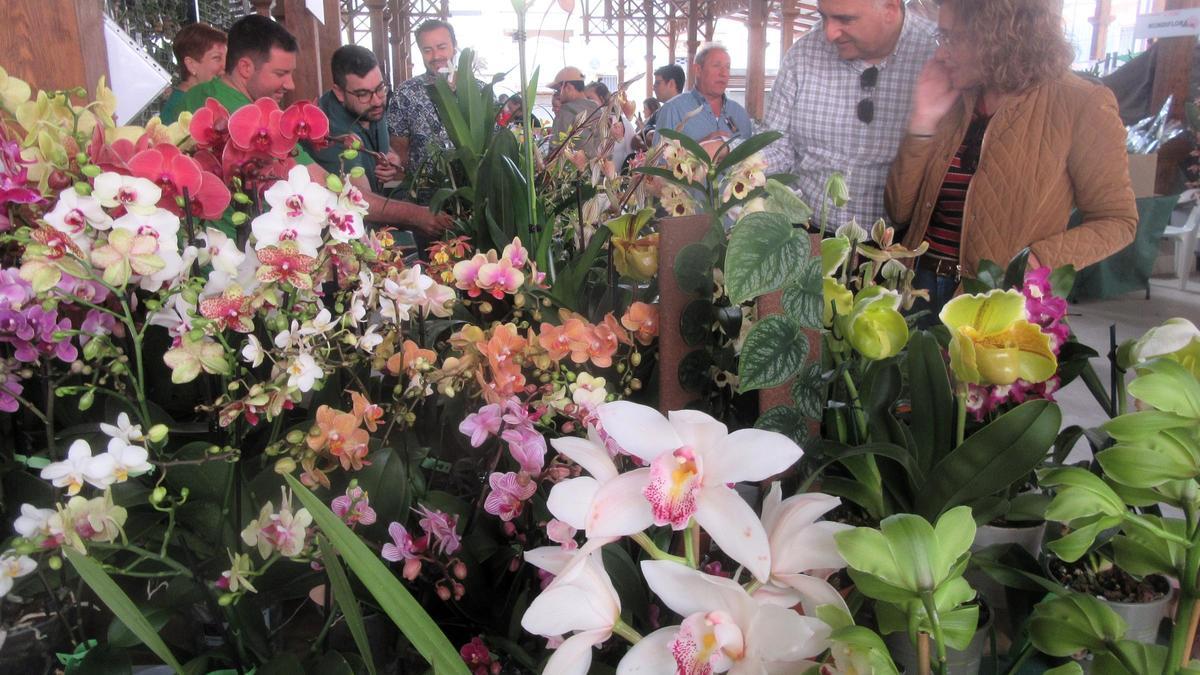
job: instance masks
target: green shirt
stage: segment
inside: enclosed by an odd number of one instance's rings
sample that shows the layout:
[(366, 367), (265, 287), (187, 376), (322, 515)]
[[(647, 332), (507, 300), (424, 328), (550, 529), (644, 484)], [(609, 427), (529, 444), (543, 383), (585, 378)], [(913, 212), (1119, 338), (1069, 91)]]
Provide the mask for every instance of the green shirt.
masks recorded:
[(178, 88), (173, 88), (170, 95), (163, 105), (159, 116), (162, 123), (168, 125), (172, 124), (178, 120), (179, 116), (185, 109), (185, 104), (186, 92)]
[(308, 142), (302, 143), (319, 165), (331, 174), (340, 174), (347, 173), (356, 166), (362, 166), (373, 193), (382, 194), (386, 191), (375, 174), (377, 159), (372, 153), (386, 153), (390, 150), (388, 128), (383, 120), (368, 123), (366, 127), (359, 123), (359, 119), (338, 100), (332, 91), (328, 91), (318, 99), (318, 105), (328, 117), (330, 125), (329, 138), (353, 134), (358, 137), (363, 147), (354, 160), (345, 160), (340, 157), (345, 148), (344, 144), (336, 141), (322, 149), (316, 149)]
[[(221, 76), (193, 87), (184, 95), (183, 109), (193, 113), (204, 106), (208, 98), (214, 98), (226, 108), (231, 114), (242, 107), (253, 104), (247, 96), (227, 84)], [(298, 164), (308, 165), (315, 162), (301, 146), (295, 159)]]

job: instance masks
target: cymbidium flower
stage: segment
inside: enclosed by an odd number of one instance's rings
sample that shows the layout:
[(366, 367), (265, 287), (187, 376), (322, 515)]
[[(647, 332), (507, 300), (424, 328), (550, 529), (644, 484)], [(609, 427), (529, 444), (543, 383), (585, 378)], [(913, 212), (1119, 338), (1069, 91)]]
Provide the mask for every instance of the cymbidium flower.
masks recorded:
[(1057, 369), (1057, 361), (1050, 347), (1048, 336), (1026, 319), (1025, 299), (1021, 292), (993, 290), (984, 295), (964, 295), (953, 299), (941, 310), (940, 319), (951, 331), (950, 353), (952, 370), (959, 382), (989, 385), (1008, 385), (1020, 379), (1030, 383), (1042, 382), (1053, 376)]
[(649, 675), (653, 673), (728, 673), (802, 672), (801, 661), (818, 655), (828, 648), (831, 627), (814, 617), (801, 615), (792, 609), (756, 601), (736, 581), (707, 574), (673, 562), (647, 560), (640, 564), (648, 585), (666, 606), (684, 618), (680, 626), (663, 628), (647, 636), (630, 650), (618, 665), (618, 675)]
[(1181, 318), (1172, 318), (1146, 332), (1135, 344), (1131, 353), (1135, 364), (1144, 362), (1157, 358), (1168, 358), (1177, 362), (1200, 380), (1200, 330), (1191, 321)]
[(560, 644), (548, 661), (543, 672), (548, 675), (588, 673), (592, 658), (592, 648), (610, 638), (621, 614), (620, 599), (604, 567), (599, 550), (584, 550), (568, 558), (560, 547), (545, 547), (525, 552), (526, 561), (555, 575), (554, 580), (532, 601), (521, 620), (522, 627), (531, 633), (551, 638), (559, 638), (569, 633), (574, 633)]

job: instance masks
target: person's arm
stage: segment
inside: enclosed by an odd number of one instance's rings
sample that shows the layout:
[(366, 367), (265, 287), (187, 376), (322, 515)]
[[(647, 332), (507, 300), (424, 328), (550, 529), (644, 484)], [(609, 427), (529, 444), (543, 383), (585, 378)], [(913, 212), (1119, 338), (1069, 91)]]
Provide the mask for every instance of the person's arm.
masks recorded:
[(409, 156), (410, 138), (407, 136), (390, 136), (390, 145), (393, 151), (399, 159), (400, 167), (408, 171)]
[(1138, 219), (1136, 203), (1130, 181), (1125, 143), (1126, 132), (1118, 115), (1115, 97), (1109, 89), (1097, 85), (1080, 108), (1071, 127), (1072, 143), (1066, 167), (1074, 192), (1074, 202), (1084, 218), (1079, 226), (1032, 243), (1032, 251), (1041, 265), (1057, 267), (1071, 263), (1078, 269), (1102, 260), (1119, 251), (1135, 239)]
[(937, 159), (936, 150), (945, 143), (943, 136), (952, 133), (954, 127), (947, 119), (961, 97), (953, 87), (947, 72), (938, 62), (931, 60), (924, 68), (916, 83), (907, 134), (903, 140), (890, 169), (884, 195), (885, 209), (890, 219), (900, 228), (910, 224), (924, 184), (929, 163)]
[[(434, 214), (428, 208), (409, 202), (387, 198), (372, 192), (366, 175), (355, 178), (351, 178), (351, 182), (361, 191), (368, 205), (368, 213), (364, 219), (378, 223), (399, 225), (407, 229), (411, 229), (433, 237), (438, 236), (452, 224), (452, 218), (447, 213)], [(314, 163), (307, 166), (310, 179), (324, 185), (328, 174), (319, 164)]]
[(403, 87), (400, 87), (390, 99), (386, 114), (386, 118), (392, 151), (400, 158), (400, 168), (407, 170), (414, 167), (408, 167), (411, 129), (411, 118), (406, 112), (411, 103)]

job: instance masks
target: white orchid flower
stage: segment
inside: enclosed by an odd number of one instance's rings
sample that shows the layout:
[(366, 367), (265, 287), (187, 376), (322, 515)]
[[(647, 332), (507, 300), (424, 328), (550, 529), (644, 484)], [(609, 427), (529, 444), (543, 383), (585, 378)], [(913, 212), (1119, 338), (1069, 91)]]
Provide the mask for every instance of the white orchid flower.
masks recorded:
[(105, 172), (97, 176), (93, 184), (93, 195), (105, 209), (124, 206), (129, 213), (154, 213), (161, 198), (161, 188), (148, 179), (123, 175), (112, 172)]
[(85, 250), (89, 250), (92, 239), (85, 229), (89, 226), (96, 230), (106, 230), (112, 227), (113, 221), (95, 197), (79, 195), (73, 187), (61, 192), (59, 199), (52, 210), (42, 218), (54, 228), (66, 234), (78, 245)]
[(87, 441), (80, 439), (70, 445), (66, 460), (52, 463), (42, 469), (40, 477), (51, 482), (56, 487), (66, 487), (69, 495), (76, 495), (85, 483), (100, 489), (106, 488), (116, 480), (114, 458), (104, 453), (93, 458), (91, 448)]
[(24, 538), (37, 543), (50, 536), (50, 520), (56, 513), (54, 509), (39, 508), (27, 503), (21, 505), (20, 510), (21, 515), (16, 518), (13, 524), (14, 531)]
[(155, 237), (159, 243), (159, 255), (165, 250), (178, 251), (178, 235), (180, 224), (178, 216), (164, 209), (155, 208), (150, 210), (131, 210), (113, 222), (112, 228), (127, 230), (136, 235), (147, 235)]
[(299, 336), (306, 336), (321, 335), (335, 328), (337, 324), (332, 318), (331, 312), (327, 308), (322, 308), (319, 312), (316, 317), (308, 321), (304, 322), (299, 331)]
[(25, 555), (19, 555), (12, 549), (0, 555), (0, 598), (4, 597), (12, 588), (15, 579), (29, 574), (36, 570), (37, 564), (33, 559)]
[[(755, 595), (761, 599), (772, 598), (775, 603), (790, 607), (800, 603), (812, 608), (826, 604), (835, 604), (844, 608), (844, 599), (822, 578), (831, 572), (845, 567), (845, 561), (838, 552), (834, 536), (837, 532), (853, 528), (846, 524), (816, 520), (842, 503), (839, 498), (819, 493), (799, 494), (784, 500), (780, 484), (774, 483), (763, 502), (762, 523), (767, 535), (771, 552), (771, 582)], [(810, 576), (807, 572), (817, 572), (819, 576)]]
[(288, 218), (284, 211), (275, 209), (256, 217), (250, 225), (255, 239), (255, 250), (279, 245), (283, 242), (290, 241), (295, 244), (299, 253), (316, 258), (324, 241), (321, 233), (323, 221), (305, 215), (298, 218)]
[(135, 443), (144, 441), (145, 439), (141, 426), (132, 424), (129, 415), (121, 411), (118, 415), (115, 425), (100, 423), (99, 427), (102, 432), (111, 438), (119, 438), (129, 443)]
[(298, 355), (287, 365), (288, 381), (288, 386), (297, 388), (302, 392), (309, 392), (318, 380), (324, 376), (323, 370), (311, 354), (306, 352)]
[(324, 220), (327, 207), (332, 205), (336, 197), (324, 185), (312, 181), (306, 167), (301, 164), (290, 169), (287, 180), (279, 180), (264, 192), (264, 197), (271, 209), (278, 211), (285, 219), (294, 220), (310, 218), (320, 222)]
[(248, 335), (246, 344), (241, 351), (241, 355), (244, 361), (256, 368), (261, 365), (264, 360), (265, 354), (261, 342), (253, 335)]
[(214, 270), (231, 278), (238, 277), (239, 269), (247, 255), (242, 251), (238, 250), (236, 243), (220, 230), (213, 228), (208, 228), (199, 236), (205, 241), (205, 247), (201, 252), (201, 262), (211, 264)]
[[(639, 532), (654, 524), (682, 531), (693, 518), (725, 553), (748, 569), (759, 581), (768, 581), (771, 569), (771, 552), (764, 526), (752, 508), (730, 486), (739, 482), (764, 480), (787, 469), (802, 457), (802, 448), (781, 434), (749, 428), (729, 434), (724, 424), (697, 411), (673, 411), (667, 419), (650, 407), (619, 400), (599, 407), (597, 412), (604, 430), (624, 451), (650, 464), (649, 468), (633, 470), (598, 486), (588, 518), (588, 536), (625, 536)], [(639, 495), (651, 505), (649, 521), (645, 511), (620, 504)]]
[(603, 565), (599, 547), (581, 549), (573, 555), (559, 546), (536, 549), (526, 552), (525, 557), (528, 562), (557, 575), (547, 588), (532, 601), (522, 618), (522, 626), (531, 633), (553, 638), (573, 632), (554, 652), (543, 671), (543, 675), (587, 675), (592, 659), (592, 648), (610, 638), (621, 613), (620, 599)]
[(359, 337), (356, 344), (358, 348), (367, 353), (373, 353), (375, 349), (382, 343), (384, 338), (376, 332), (378, 327), (375, 325), (371, 325), (364, 334)]
[(774, 604), (757, 602), (734, 580), (706, 574), (677, 563), (666, 561), (642, 561), (641, 567), (648, 585), (666, 606), (684, 618), (681, 625), (658, 630), (634, 645), (618, 665), (617, 675), (655, 675), (672, 672), (687, 673), (711, 672), (744, 675), (797, 670), (803, 660), (817, 656), (828, 648), (831, 628), (820, 620)]
[(107, 454), (113, 459), (115, 482), (123, 482), (131, 476), (137, 476), (153, 470), (153, 466), (148, 461), (148, 451), (144, 447), (131, 444), (121, 438), (111, 438), (107, 447)]

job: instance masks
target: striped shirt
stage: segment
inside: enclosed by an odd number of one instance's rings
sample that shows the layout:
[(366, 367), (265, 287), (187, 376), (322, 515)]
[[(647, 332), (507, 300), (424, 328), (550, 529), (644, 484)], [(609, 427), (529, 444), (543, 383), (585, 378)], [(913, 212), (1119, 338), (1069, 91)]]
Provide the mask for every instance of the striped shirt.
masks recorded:
[(977, 169), (984, 133), (991, 117), (976, 113), (962, 143), (950, 163), (933, 210), (925, 239), (929, 244), (928, 256), (958, 263), (960, 258), (962, 227), (965, 205), (970, 184)]
[[(800, 177), (796, 184), (805, 200), (819, 213), (825, 197), (824, 185), (832, 172), (841, 172), (846, 178), (851, 200), (845, 209), (830, 209), (830, 227), (837, 227), (852, 218), (868, 229), (878, 218), (885, 218), (884, 191), (888, 171), (906, 132), (915, 84), (922, 67), (935, 51), (935, 25), (909, 11), (894, 53), (881, 64), (874, 91), (864, 92), (860, 83), (861, 73), (872, 65), (863, 61), (846, 61), (839, 58), (836, 47), (827, 41), (820, 23), (795, 43), (787, 53), (773, 87), (761, 131), (772, 130), (783, 132), (783, 137), (763, 151), (771, 173), (791, 173)], [(868, 125), (857, 119), (856, 106), (868, 95), (874, 101), (874, 118)]]

